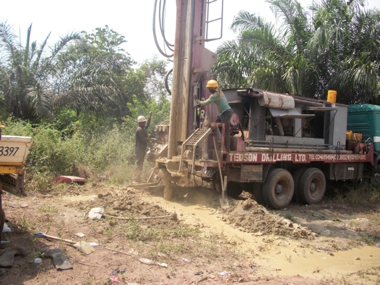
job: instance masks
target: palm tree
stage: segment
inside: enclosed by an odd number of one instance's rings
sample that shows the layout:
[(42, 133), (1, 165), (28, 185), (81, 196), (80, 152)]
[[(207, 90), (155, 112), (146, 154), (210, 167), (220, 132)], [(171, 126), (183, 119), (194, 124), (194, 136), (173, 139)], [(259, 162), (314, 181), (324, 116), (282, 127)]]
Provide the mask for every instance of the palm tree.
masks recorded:
[(240, 46), (236, 41), (229, 41), (224, 43), (219, 47), (217, 51), (218, 55), (218, 60), (214, 68), (218, 73), (218, 81), (222, 82), (222, 85), (227, 88), (240, 87), (246, 87), (249, 81), (249, 76), (253, 71), (253, 63), (256, 62), (255, 53), (253, 53), (250, 46), (246, 45), (244, 47), (242, 42)]
[[(135, 63), (124, 50), (120, 48), (120, 45), (125, 42), (124, 36), (120, 35), (107, 26), (104, 28), (97, 28), (95, 33), (89, 34), (83, 32), (82, 40), (78, 41), (73, 45), (69, 46), (66, 52), (59, 55), (59, 59), (57, 63), (57, 73), (55, 79), (55, 93), (54, 104), (56, 111), (66, 107), (73, 108), (79, 113), (84, 110), (96, 113), (101, 116), (108, 112), (115, 117), (120, 117), (128, 115), (127, 104), (133, 97), (128, 95), (127, 84), (127, 80), (128, 74), (133, 73), (132, 65)], [(133, 89), (133, 83), (128, 87)]]
[(48, 115), (50, 110), (50, 102), (52, 94), (50, 83), (51, 76), (55, 74), (55, 61), (58, 55), (63, 52), (67, 44), (73, 40), (80, 39), (79, 34), (73, 33), (61, 38), (59, 42), (53, 47), (46, 56), (45, 52), (50, 33), (39, 47), (36, 42), (31, 41), (32, 24), (28, 28), (25, 47), (21, 44), (11, 30), (11, 26), (6, 22), (0, 24), (0, 55), (1, 59), (0, 66), (0, 93), (2, 102), (8, 113), (14, 117), (35, 122)]
[(364, 10), (360, 0), (352, 1), (348, 4), (341, 0), (330, 0), (328, 1), (322, 1), (320, 5), (316, 5), (312, 8), (315, 12), (315, 17), (313, 20), (315, 32), (309, 44), (311, 53), (317, 57), (323, 58), (323, 64), (318, 64), (319, 76), (322, 83), (322, 90), (337, 89), (340, 102), (349, 104), (354, 103), (375, 102), (379, 95), (380, 33), (380, 14), (379, 10)]
[[(284, 23), (281, 30), (276, 31), (273, 25), (265, 22), (262, 18), (248, 12), (242, 11), (235, 17), (231, 28), (240, 32), (239, 41), (234, 43), (228, 42), (221, 46), (218, 50), (218, 60), (215, 69), (223, 73), (227, 73), (226, 78), (234, 74), (234, 78), (241, 78), (237, 74), (246, 79), (247, 84), (252, 84), (258, 88), (279, 92), (284, 92), (301, 95), (305, 87), (303, 78), (308, 76), (309, 68), (307, 68), (307, 61), (304, 56), (305, 48), (310, 37), (310, 32), (307, 26), (307, 19), (304, 11), (297, 1), (289, 0), (270, 0), (271, 8), (275, 15), (284, 19)], [(233, 83), (239, 83), (237, 80)]]
[(379, 98), (380, 20), (379, 10), (364, 11), (361, 0), (351, 0), (348, 4), (342, 0), (321, 0), (321, 4), (315, 5), (311, 8), (314, 17), (309, 21), (306, 13), (297, 0), (267, 0), (276, 16), (283, 20), (281, 28), (276, 30), (272, 25), (264, 22), (260, 17), (242, 10), (234, 19), (232, 26), (234, 30), (239, 32), (239, 37), (237, 41), (224, 43), (217, 51), (218, 59), (214, 70), (228, 87), (240, 87), (244, 84), (267, 90), (310, 97), (326, 97), (328, 89), (334, 89), (338, 91), (339, 102), (345, 103), (374, 102)]

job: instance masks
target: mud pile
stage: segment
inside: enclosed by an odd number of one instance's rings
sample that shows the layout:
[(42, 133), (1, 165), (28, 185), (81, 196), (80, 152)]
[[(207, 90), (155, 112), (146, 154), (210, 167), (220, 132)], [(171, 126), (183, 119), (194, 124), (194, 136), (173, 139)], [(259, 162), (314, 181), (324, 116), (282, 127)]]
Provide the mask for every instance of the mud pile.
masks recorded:
[[(170, 213), (161, 207), (159, 205), (142, 201), (138, 196), (142, 194), (138, 190), (131, 188), (119, 189), (97, 194), (97, 197), (86, 201), (72, 202), (71, 204), (74, 208), (78, 208), (87, 212), (96, 207), (100, 207), (104, 209), (104, 216), (107, 217), (123, 219), (139, 219), (143, 223), (152, 225), (169, 224), (177, 225), (179, 222), (175, 213)], [(161, 220), (160, 217), (166, 218)]]
[(255, 200), (249, 198), (245, 200), (233, 201), (228, 209), (223, 209), (219, 212), (223, 213), (222, 220), (223, 220), (243, 231), (253, 233), (257, 235), (268, 235), (272, 234), (294, 238), (313, 239), (315, 238), (316, 234), (307, 228), (293, 222), (278, 215), (271, 213), (262, 206), (258, 204)]

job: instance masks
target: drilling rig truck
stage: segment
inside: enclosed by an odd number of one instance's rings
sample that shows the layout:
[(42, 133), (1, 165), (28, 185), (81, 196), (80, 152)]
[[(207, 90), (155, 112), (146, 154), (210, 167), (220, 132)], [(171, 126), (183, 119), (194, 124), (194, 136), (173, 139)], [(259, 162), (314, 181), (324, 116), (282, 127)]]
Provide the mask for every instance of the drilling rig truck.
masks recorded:
[[(154, 156), (156, 166), (161, 172), (164, 184), (164, 199), (171, 200), (174, 184), (186, 187), (194, 187), (202, 185), (212, 185), (218, 190), (226, 191), (229, 196), (238, 197), (243, 190), (252, 193), (257, 202), (275, 209), (283, 209), (294, 199), (301, 203), (312, 204), (320, 202), (324, 197), (327, 180), (359, 180), (372, 176), (379, 171), (380, 150), (379, 117), (379, 106), (373, 107), (374, 122), (372, 126), (376, 131), (361, 130), (364, 124), (355, 125), (365, 108), (358, 108), (336, 103), (336, 92), (330, 90), (326, 100), (313, 99), (276, 93), (250, 88), (223, 90), (234, 113), (231, 119), (231, 128), (226, 130), (224, 124), (216, 123), (217, 110), (215, 106), (210, 105), (200, 108), (193, 97), (200, 99), (209, 97), (206, 87), (207, 80), (217, 79), (210, 71), (216, 59), (216, 55), (205, 47), (205, 43), (222, 37), (209, 38), (208, 30), (210, 25), (223, 22), (223, 0), (182, 0), (177, 2), (176, 29), (171, 100), (170, 124), (155, 126), (157, 141)], [(230, 132), (230, 152), (225, 149), (224, 132)], [(213, 5), (218, 5), (220, 14), (215, 16)], [(348, 118), (351, 129), (347, 130)]]

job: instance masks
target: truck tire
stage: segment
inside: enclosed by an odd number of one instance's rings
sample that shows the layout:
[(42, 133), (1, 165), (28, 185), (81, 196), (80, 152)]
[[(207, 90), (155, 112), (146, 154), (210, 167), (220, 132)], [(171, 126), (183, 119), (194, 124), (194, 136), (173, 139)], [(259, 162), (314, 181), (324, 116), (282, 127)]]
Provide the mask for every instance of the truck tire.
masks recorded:
[(303, 174), (308, 168), (304, 167), (298, 169), (293, 173), (294, 189), (294, 197), (293, 197), (296, 202), (300, 203), (301, 201), (301, 200), (298, 193), (298, 188), (301, 177)]
[(316, 168), (308, 168), (302, 175), (299, 182), (297, 192), (297, 196), (300, 200), (300, 202), (310, 204), (315, 204), (319, 202), (323, 199), (326, 189), (326, 181), (324, 173), (320, 169)]
[(294, 192), (294, 183), (293, 178), (289, 171), (281, 168), (277, 168), (272, 170), (268, 175), (264, 184), (263, 183), (263, 188), (262, 193), (265, 204), (275, 209), (281, 209), (285, 207), (289, 204), (292, 199)]
[(262, 188), (262, 184), (260, 183), (252, 183), (251, 192), (252, 193), (254, 198), (257, 203), (261, 205), (265, 205), (264, 198), (263, 200)]
[(243, 188), (240, 183), (236, 182), (228, 182), (226, 191), (227, 195), (231, 197), (232, 198), (237, 199), (243, 191)]

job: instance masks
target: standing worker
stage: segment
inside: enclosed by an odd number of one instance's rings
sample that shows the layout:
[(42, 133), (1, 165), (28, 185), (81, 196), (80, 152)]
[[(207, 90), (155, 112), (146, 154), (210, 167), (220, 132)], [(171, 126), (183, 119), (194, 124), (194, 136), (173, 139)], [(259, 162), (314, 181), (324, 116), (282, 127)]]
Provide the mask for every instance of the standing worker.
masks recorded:
[(228, 153), (230, 150), (230, 120), (233, 114), (233, 112), (224, 94), (220, 89), (216, 80), (209, 80), (206, 86), (212, 95), (205, 101), (196, 100), (197, 104), (204, 106), (214, 103), (217, 105), (218, 113), (218, 117), (216, 122), (221, 122), (225, 124), (225, 137), (224, 137), (226, 149)]
[(137, 119), (138, 126), (136, 130), (135, 143), (135, 149), (136, 157), (137, 159), (133, 177), (133, 182), (140, 183), (141, 181), (141, 177), (143, 166), (145, 156), (147, 147), (147, 143), (152, 139), (150, 139), (146, 129), (149, 127), (151, 119), (153, 113), (154, 112), (150, 111), (148, 120), (143, 116), (139, 116)]

